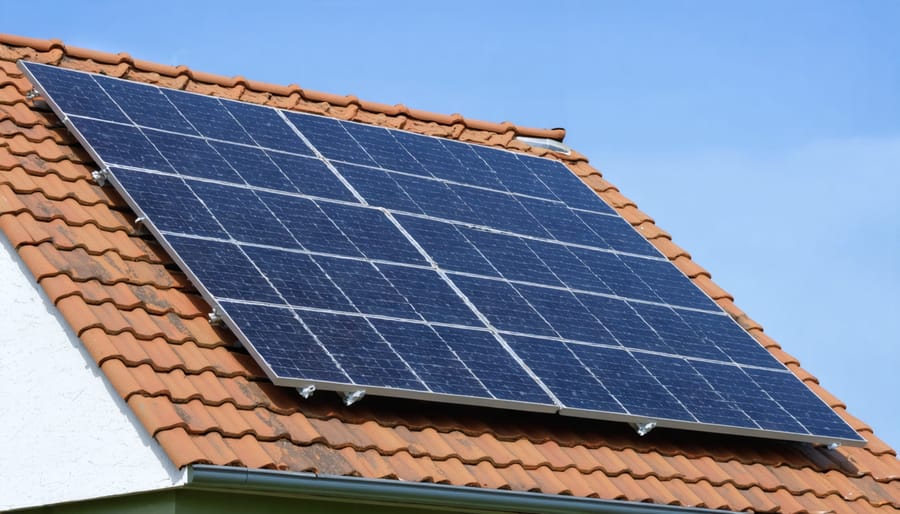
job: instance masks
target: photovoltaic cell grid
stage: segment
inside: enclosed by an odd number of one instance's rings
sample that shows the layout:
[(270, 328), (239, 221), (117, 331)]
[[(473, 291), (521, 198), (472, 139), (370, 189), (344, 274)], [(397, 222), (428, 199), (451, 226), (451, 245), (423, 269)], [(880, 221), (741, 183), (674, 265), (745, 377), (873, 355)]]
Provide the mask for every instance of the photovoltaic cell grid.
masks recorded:
[(231, 101), (23, 61), (23, 69), (137, 212), (278, 384), (505, 407), (702, 430), (809, 441), (860, 444), (864, 440), (563, 165), (555, 161), (411, 133)]

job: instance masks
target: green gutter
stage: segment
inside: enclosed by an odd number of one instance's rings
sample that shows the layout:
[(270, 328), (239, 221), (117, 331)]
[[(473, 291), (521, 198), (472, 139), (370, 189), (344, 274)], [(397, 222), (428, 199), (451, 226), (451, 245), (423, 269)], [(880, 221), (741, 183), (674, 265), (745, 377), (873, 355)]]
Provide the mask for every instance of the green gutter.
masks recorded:
[(313, 498), (335, 501), (430, 508), (457, 509), (468, 511), (491, 511), (542, 514), (665, 514), (722, 514), (726, 511), (686, 507), (524, 492), (380, 479), (373, 479), (206, 465), (195, 465), (188, 468), (186, 489), (251, 493), (293, 497)]

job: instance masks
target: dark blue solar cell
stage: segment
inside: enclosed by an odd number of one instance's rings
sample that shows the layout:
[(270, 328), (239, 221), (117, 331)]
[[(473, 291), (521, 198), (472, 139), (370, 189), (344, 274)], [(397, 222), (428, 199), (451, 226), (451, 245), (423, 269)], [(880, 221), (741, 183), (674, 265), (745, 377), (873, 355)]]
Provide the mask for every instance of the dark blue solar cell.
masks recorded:
[(542, 284), (560, 286), (561, 282), (527, 245), (523, 239), (515, 236), (501, 234), (466, 228), (460, 228), (460, 232), (467, 238), (504, 277), (510, 280), (516, 280)]
[(243, 180), (213, 148), (203, 139), (185, 136), (152, 130), (145, 130), (146, 134), (149, 139), (176, 170), (181, 175), (219, 180), (239, 184), (244, 184)]
[(415, 310), (427, 321), (476, 326), (484, 326), (462, 299), (437, 272), (429, 269), (423, 269), (381, 264), (376, 265), (382, 273), (393, 285), (412, 305)]
[(312, 151), (286, 122), (281, 117), (275, 109), (244, 103), (223, 100), (222, 103), (244, 129), (258, 145), (267, 148), (305, 155), (313, 155)]
[(403, 263), (426, 264), (425, 260), (393, 223), (380, 211), (372, 209), (324, 202), (320, 202), (319, 206), (334, 223), (353, 243), (365, 256), (371, 259), (378, 259)]
[(792, 416), (811, 432), (822, 435), (860, 440), (860, 436), (794, 375), (790, 373), (749, 368), (745, 372), (773, 399), (777, 402)]
[(252, 190), (197, 181), (190, 181), (189, 185), (231, 236), (238, 241), (290, 248), (299, 248), (298, 243), (267, 208)]
[(255, 247), (244, 247), (245, 253), (268, 279), (271, 284), (291, 306), (296, 306), (355, 312), (350, 302), (323, 270), (309, 255), (281, 250)]
[(727, 316), (687, 311), (679, 311), (679, 315), (695, 330), (704, 336), (710, 345), (715, 345), (736, 363), (759, 366), (781, 370), (785, 367), (766, 349), (739, 326), (734, 320)]
[(210, 145), (227, 161), (230, 166), (240, 174), (241, 178), (249, 184), (255, 186), (285, 191), (293, 192), (297, 189), (261, 149), (233, 144), (210, 141)]
[(534, 240), (525, 240), (526, 244), (563, 283), (570, 288), (607, 294), (613, 294), (612, 290), (602, 281), (564, 245)]
[(728, 356), (704, 338), (684, 321), (675, 310), (667, 307), (634, 302), (630, 304), (639, 314), (673, 350), (674, 354), (723, 361), (729, 361)]
[(222, 301), (221, 305), (226, 315), (232, 319), (269, 367), (281, 378), (346, 383), (350, 381), (349, 377), (340, 370), (332, 357), (312, 336), (289, 309)]
[[(467, 171), (467, 176), (478, 177), (484, 177), (491, 185), (485, 186), (501, 190), (506, 189), (495, 172), (474, 150), (473, 145), (445, 139), (439, 139), (440, 144), (454, 156), (456, 160), (460, 162)], [(482, 183), (472, 183), (475, 185), (485, 185)]]
[(622, 252), (659, 257), (660, 253), (626, 221), (622, 217), (575, 211), (580, 219), (606, 242), (609, 247)]
[(111, 168), (112, 175), (123, 187), (153, 224), (160, 230), (210, 237), (227, 238), (227, 234), (222, 229), (206, 208), (197, 198), (181, 178), (147, 173), (117, 168)]
[(548, 201), (525, 198), (518, 198), (520, 202), (530, 215), (528, 219), (537, 220), (544, 229), (550, 234), (550, 238), (561, 241), (603, 248), (607, 247), (606, 243), (589, 229), (574, 212), (562, 204)]
[(425, 386), (418, 380), (405, 363), (375, 331), (364, 318), (311, 311), (296, 311), (309, 329), (342, 366), (355, 384), (417, 390), (426, 390)]
[(368, 262), (317, 256), (313, 259), (323, 268), (330, 279), (337, 285), (356, 307), (360, 312), (409, 319), (420, 320), (421, 318), (406, 299), (380, 272), (374, 265)]
[(662, 261), (622, 255), (620, 259), (651, 289), (667, 304), (719, 311), (719, 307), (704, 293), (687, 278), (675, 265), (668, 261)]
[(573, 294), (567, 291), (529, 286), (518, 285), (514, 286), (528, 302), (555, 330), (562, 338), (600, 344), (619, 345), (607, 329), (587, 310)]
[(288, 119), (310, 142), (318, 151), (328, 159), (366, 165), (377, 166), (377, 164), (350, 135), (338, 120), (320, 116), (309, 115), (292, 112), (285, 112)]
[(613, 214), (616, 212), (601, 199), (598, 195), (570, 170), (560, 162), (526, 155), (517, 155), (536, 175), (558, 198), (564, 200), (569, 207)]
[(278, 295), (268, 284), (264, 278), (245, 256), (239, 247), (235, 244), (170, 235), (166, 235), (165, 239), (172, 247), (188, 268), (211, 294), (218, 298), (229, 298), (283, 304), (283, 300)]
[(159, 88), (153, 86), (100, 76), (94, 78), (136, 125), (193, 135), (199, 135), (194, 129), (162, 92)]
[(478, 213), (480, 217), (480, 224), (493, 228), (538, 237), (551, 238), (551, 236), (541, 225), (522, 205), (514, 195), (463, 186), (451, 185), (450, 187), (469, 207), (472, 211)]
[(727, 400), (732, 402), (742, 410), (762, 429), (804, 434), (806, 430), (789, 414), (767, 395), (759, 385), (739, 367), (693, 360), (692, 365), (717, 392)]
[(125, 123), (130, 123), (124, 114), (94, 80), (90, 75), (57, 67), (28, 62), (24, 62), (25, 67), (39, 83), (41, 91), (48, 95), (62, 111), (70, 115), (86, 116), (100, 119)]
[(585, 345), (571, 344), (570, 348), (581, 361), (630, 413), (646, 417), (688, 421), (695, 421), (692, 415), (684, 409), (668, 391), (631, 355), (627, 351)]
[(490, 394), (460, 359), (454, 354), (445, 341), (427, 325), (408, 323), (378, 319), (370, 319), (371, 323), (382, 336), (433, 392), (474, 397), (490, 398)]
[(304, 248), (310, 251), (357, 257), (363, 257), (362, 253), (356, 247), (318, 206), (315, 202), (303, 198), (259, 192), (258, 196)]
[(509, 283), (502, 281), (482, 279), (458, 275), (453, 275), (452, 280), (463, 293), (490, 322), (497, 329), (521, 333), (557, 337), (556, 333)]
[(185, 118), (205, 137), (244, 144), (254, 144), (251, 138), (219, 100), (213, 97), (197, 94), (167, 89), (162, 89), (163, 93), (178, 109)]
[(168, 163), (138, 128), (110, 123), (79, 118), (69, 118), (75, 128), (84, 138), (90, 142), (90, 147), (97, 153), (105, 165), (123, 165), (163, 171), (174, 171)]
[(517, 336), (506, 336), (505, 338), (514, 351), (564, 405), (564, 407), (624, 413), (625, 411), (606, 389), (575, 356), (565, 343), (550, 340)]
[(594, 295), (576, 294), (580, 301), (613, 335), (620, 344), (628, 348), (642, 349), (670, 353), (675, 353), (638, 315), (627, 302)]
[(348, 122), (340, 122), (344, 128), (366, 151), (382, 168), (392, 170), (427, 176), (431, 176), (419, 162), (411, 155), (405, 149), (392, 135), (393, 131), (380, 127)]
[(635, 274), (613, 253), (570, 247), (571, 251), (601, 280), (619, 296), (627, 298), (659, 302), (663, 301), (650, 290), (644, 282)]
[(274, 152), (266, 152), (270, 157), (301, 193), (313, 196), (354, 202), (358, 201), (353, 195), (327, 166), (324, 162), (318, 159)]
[(635, 352), (634, 357), (645, 366), (650, 373), (659, 380), (701, 423), (757, 428), (755, 424), (741, 409), (739, 405), (719, 394), (689, 362), (681, 358), (673, 358)]
[(416, 203), (421, 211), (431, 216), (451, 220), (473, 223), (481, 223), (482, 217), (478, 211), (473, 210), (444, 183), (436, 180), (422, 179), (396, 174), (392, 177), (410, 198)]
[(531, 378), (509, 352), (502, 347), (495, 337), (488, 332), (444, 327), (434, 327), (440, 336), (488, 389), (494, 397), (499, 399), (542, 404), (554, 404), (550, 398), (535, 380)]
[(464, 165), (447, 148), (440, 139), (394, 130), (393, 135), (404, 147), (411, 154), (434, 176), (446, 180), (501, 190), (505, 190), (504, 186), (500, 183), (495, 174), (476, 156), (477, 161), (481, 163), (484, 169), (473, 169)]
[(492, 276), (499, 276), (498, 272), (452, 224), (407, 216), (399, 215), (397, 219), (408, 233), (421, 245), (429, 256), (443, 269)]
[(366, 201), (370, 205), (383, 207), (394, 210), (416, 213), (423, 212), (418, 206), (402, 189), (388, 172), (378, 169), (339, 163), (335, 165), (339, 172)]
[(500, 180), (510, 191), (548, 199), (557, 200), (556, 196), (546, 187), (530, 169), (511, 152), (479, 146), (472, 146), (473, 150), (492, 168)]

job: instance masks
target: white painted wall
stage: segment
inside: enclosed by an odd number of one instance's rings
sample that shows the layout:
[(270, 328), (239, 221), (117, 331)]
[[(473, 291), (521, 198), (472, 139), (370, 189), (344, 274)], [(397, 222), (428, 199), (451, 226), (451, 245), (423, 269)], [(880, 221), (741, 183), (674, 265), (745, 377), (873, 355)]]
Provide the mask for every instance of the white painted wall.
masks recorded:
[(183, 482), (183, 473), (175, 468), (110, 385), (65, 321), (24, 266), (4, 235), (0, 234), (0, 510), (78, 500), (170, 487)]

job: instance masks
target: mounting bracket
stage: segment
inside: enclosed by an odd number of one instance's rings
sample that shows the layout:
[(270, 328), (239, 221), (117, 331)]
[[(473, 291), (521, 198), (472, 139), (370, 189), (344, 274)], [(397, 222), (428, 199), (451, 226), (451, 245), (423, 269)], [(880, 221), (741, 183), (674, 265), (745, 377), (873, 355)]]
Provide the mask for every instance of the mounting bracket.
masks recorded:
[(639, 436), (644, 436), (654, 429), (657, 425), (657, 423), (653, 421), (648, 422), (640, 423), (633, 423), (631, 424)]
[(298, 393), (305, 399), (309, 399), (313, 395), (316, 390), (316, 386), (311, 384), (306, 386), (302, 388), (298, 388)]
[[(208, 313), (208, 318), (211, 325), (218, 326), (222, 325), (223, 320), (219, 312), (216, 308), (213, 308), (209, 314)], [(137, 218), (140, 219), (142, 218)]]
[(342, 393), (343, 397), (343, 401), (346, 406), (349, 406), (357, 402), (363, 398), (366, 394), (364, 390), (357, 390), (355, 391)]
[(101, 187), (105, 186), (109, 175), (109, 172), (106, 170), (96, 170), (91, 172), (91, 175), (94, 181)]

